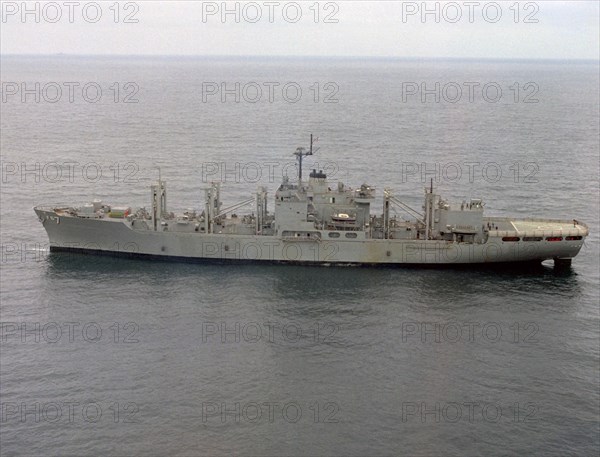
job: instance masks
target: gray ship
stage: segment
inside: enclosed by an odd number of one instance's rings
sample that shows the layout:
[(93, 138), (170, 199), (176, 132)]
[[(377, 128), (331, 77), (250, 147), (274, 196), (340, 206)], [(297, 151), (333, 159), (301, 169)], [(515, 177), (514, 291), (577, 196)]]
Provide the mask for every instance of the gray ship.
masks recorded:
[[(229, 262), (356, 266), (444, 265), (536, 263), (552, 259), (555, 266), (568, 266), (580, 250), (589, 231), (587, 225), (576, 220), (493, 217), (484, 217), (484, 204), (480, 198), (453, 205), (435, 193), (433, 185), (425, 189), (424, 204), (420, 211), (413, 209), (387, 189), (383, 190), (383, 212), (372, 216), (370, 208), (376, 197), (375, 189), (366, 183), (354, 190), (340, 182), (331, 187), (323, 171), (311, 170), (307, 180), (303, 180), (302, 167), (303, 158), (314, 153), (312, 135), (309, 148), (298, 148), (294, 153), (298, 162), (298, 177), (292, 181), (286, 175), (275, 194), (274, 211), (268, 209), (266, 187), (260, 187), (251, 199), (226, 207), (221, 203), (219, 183), (212, 183), (205, 191), (205, 204), (201, 211), (189, 210), (177, 216), (168, 210), (166, 183), (160, 178), (151, 188), (149, 209), (111, 206), (99, 200), (78, 207), (61, 205), (37, 206), (34, 210), (49, 236), (51, 250), (169, 260), (229, 263)], [(246, 205), (255, 205), (251, 214), (241, 215), (234, 213)], [(389, 214), (392, 207), (407, 214), (407, 219)]]

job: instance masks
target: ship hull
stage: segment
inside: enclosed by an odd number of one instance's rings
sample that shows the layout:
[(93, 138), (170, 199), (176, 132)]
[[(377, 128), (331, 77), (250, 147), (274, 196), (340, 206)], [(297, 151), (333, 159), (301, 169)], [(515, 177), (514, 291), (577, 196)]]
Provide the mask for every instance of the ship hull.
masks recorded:
[(48, 235), (50, 250), (129, 257), (190, 262), (235, 263), (260, 263), (383, 267), (396, 266), (458, 266), (488, 264), (540, 263), (549, 259), (565, 264), (578, 254), (583, 244), (583, 238), (568, 240), (568, 233), (581, 233), (570, 229), (565, 221), (565, 231), (560, 233), (560, 240), (556, 241), (557, 236), (545, 237), (538, 241), (524, 241), (521, 235), (518, 241), (503, 241), (507, 234), (499, 232), (489, 236), (484, 243), (464, 243), (430, 240), (354, 239), (328, 240), (324, 231), (322, 240), (297, 240), (283, 239), (276, 236), (212, 234), (143, 230), (135, 230), (124, 220), (90, 219), (59, 215), (51, 210), (34, 208)]

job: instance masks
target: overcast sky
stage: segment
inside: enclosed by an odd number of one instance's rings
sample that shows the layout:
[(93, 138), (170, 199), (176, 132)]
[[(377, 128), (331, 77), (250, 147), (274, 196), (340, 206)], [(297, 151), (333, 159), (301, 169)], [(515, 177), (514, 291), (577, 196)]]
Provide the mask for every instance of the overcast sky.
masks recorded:
[(2, 2), (0, 45), (2, 54), (56, 54), (215, 55), (427, 57), (589, 59), (599, 60), (599, 1), (572, 1), (426, 2), (425, 8), (431, 12), (424, 15), (423, 2), (382, 1), (292, 2), (227, 2), (226, 7), (231, 12), (223, 16), (223, 2), (167, 2), (151, 1), (121, 2), (119, 8), (112, 7), (114, 2), (88, 2), (79, 0), (79, 5), (71, 5), (67, 2), (26, 2), (29, 13), (24, 15), (22, 2)]

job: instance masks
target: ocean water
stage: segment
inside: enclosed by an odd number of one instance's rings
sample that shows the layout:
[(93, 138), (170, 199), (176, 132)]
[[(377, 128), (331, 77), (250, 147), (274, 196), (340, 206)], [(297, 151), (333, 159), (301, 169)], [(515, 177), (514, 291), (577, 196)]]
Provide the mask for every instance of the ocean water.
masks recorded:
[[(0, 455), (258, 455), (262, 456), (391, 455), (435, 456), (440, 455), (597, 455), (600, 449), (599, 228), (599, 74), (597, 62), (423, 61), (416, 60), (37, 57), (2, 56), (1, 151), (2, 155), (1, 214)], [(294, 148), (307, 145), (310, 132), (318, 138), (318, 150), (305, 167), (326, 170), (333, 184), (340, 179), (353, 187), (367, 181), (381, 191), (388, 186), (417, 209), (429, 180), (451, 201), (483, 197), (487, 214), (580, 219), (592, 230), (570, 270), (558, 272), (548, 265), (533, 271), (311, 268), (307, 267), (191, 265), (48, 253), (46, 235), (31, 208), (38, 203), (103, 201), (147, 207), (150, 184), (160, 173), (167, 182), (171, 209), (200, 208), (207, 181), (224, 179), (222, 198), (234, 204), (264, 185), (273, 194), (283, 174), (294, 175)]]

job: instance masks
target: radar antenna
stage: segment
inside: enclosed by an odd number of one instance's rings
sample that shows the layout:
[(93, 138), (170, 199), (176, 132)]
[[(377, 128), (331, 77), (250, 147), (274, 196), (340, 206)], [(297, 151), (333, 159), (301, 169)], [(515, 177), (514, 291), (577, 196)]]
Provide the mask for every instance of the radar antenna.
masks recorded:
[(299, 182), (299, 186), (301, 186), (302, 178), (302, 164), (304, 156), (312, 155), (320, 149), (318, 148), (313, 148), (313, 145), (318, 139), (313, 140), (313, 133), (310, 136), (310, 146), (308, 151), (303, 147), (298, 147), (294, 153), (297, 158), (299, 166), (298, 178)]

